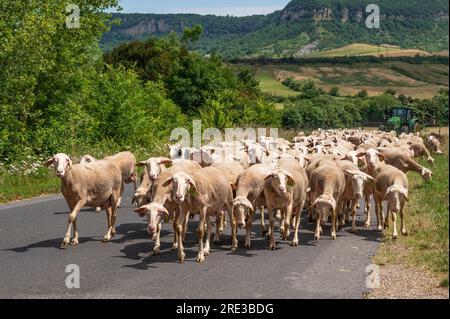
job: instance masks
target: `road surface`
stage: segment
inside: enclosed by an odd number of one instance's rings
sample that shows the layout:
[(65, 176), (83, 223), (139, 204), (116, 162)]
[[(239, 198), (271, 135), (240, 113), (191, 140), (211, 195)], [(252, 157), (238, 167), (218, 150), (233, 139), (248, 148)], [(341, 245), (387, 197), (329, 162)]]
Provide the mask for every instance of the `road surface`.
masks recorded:
[[(244, 230), (239, 230), (239, 250), (234, 255), (230, 250), (229, 226), (222, 239), (222, 245), (214, 246), (203, 264), (195, 262), (197, 249), (195, 229), (197, 225), (196, 219), (191, 219), (185, 247), (186, 260), (182, 265), (177, 260), (177, 252), (170, 250), (173, 233), (171, 224), (164, 224), (161, 234), (161, 255), (152, 256), (153, 244), (146, 231), (146, 221), (133, 212), (130, 205), (131, 189), (127, 187), (123, 206), (118, 211), (117, 234), (109, 244), (100, 242), (106, 231), (105, 212), (97, 214), (91, 210), (82, 211), (78, 218), (80, 241), (78, 246), (59, 249), (66, 228), (68, 211), (65, 201), (61, 196), (53, 196), (0, 206), (0, 298), (233, 298), (361, 298), (366, 290), (366, 269), (381, 240), (381, 234), (374, 229), (362, 229), (364, 216), (358, 211), (358, 234), (351, 234), (348, 226), (339, 231), (337, 241), (330, 240), (330, 226), (326, 225), (320, 242), (314, 242), (313, 224), (307, 224), (303, 213), (298, 247), (292, 247), (277, 236), (278, 250), (272, 251), (267, 250), (267, 240), (260, 236), (258, 219), (254, 223), (251, 249), (243, 249)], [(80, 288), (66, 288), (66, 267), (71, 264), (78, 264), (80, 273)]]

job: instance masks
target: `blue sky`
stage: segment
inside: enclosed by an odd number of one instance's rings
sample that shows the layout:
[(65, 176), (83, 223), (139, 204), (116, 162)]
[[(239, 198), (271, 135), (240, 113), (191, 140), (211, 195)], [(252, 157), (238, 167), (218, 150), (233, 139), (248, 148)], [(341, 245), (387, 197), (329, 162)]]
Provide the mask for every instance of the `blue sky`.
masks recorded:
[(207, 14), (224, 15), (243, 16), (257, 14), (267, 14), (283, 8), (290, 0), (194, 0), (190, 1), (186, 0), (120, 0), (120, 4), (123, 9), (122, 12), (127, 13), (188, 13)]

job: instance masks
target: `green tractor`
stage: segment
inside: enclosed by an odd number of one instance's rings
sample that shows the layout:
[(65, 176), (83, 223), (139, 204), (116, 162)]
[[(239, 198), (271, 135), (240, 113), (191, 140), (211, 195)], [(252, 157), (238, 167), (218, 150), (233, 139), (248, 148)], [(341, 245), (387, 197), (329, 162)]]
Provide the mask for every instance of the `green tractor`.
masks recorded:
[(388, 131), (395, 131), (398, 133), (411, 133), (409, 132), (415, 133), (421, 131), (421, 125), (419, 121), (415, 116), (414, 111), (412, 108), (404, 106), (400, 106), (392, 108), (389, 118), (385, 117), (385, 124), (380, 127), (381, 130)]

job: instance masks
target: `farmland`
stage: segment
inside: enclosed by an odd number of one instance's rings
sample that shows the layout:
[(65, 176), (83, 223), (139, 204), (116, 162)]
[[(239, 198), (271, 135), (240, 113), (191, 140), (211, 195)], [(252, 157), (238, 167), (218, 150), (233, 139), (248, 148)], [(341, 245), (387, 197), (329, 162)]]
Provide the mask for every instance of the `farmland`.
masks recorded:
[(378, 56), (390, 57), (407, 56), (428, 56), (432, 54), (423, 50), (413, 49), (403, 49), (398, 46), (392, 45), (381, 45), (379, 46), (360, 43), (355, 43), (340, 48), (317, 52), (310, 53), (305, 57), (328, 57), (351, 56), (361, 56), (365, 55)]
[[(435, 64), (412, 64), (399, 61), (388, 61), (381, 63), (370, 63), (364, 62), (347, 65), (338, 65), (330, 63), (310, 63), (301, 65), (295, 64), (280, 64), (254, 65), (250, 66), (257, 79), (263, 92), (271, 95), (288, 96), (295, 95), (295, 92), (282, 86), (281, 81), (290, 77), (296, 80), (305, 80), (312, 79), (318, 86), (327, 91), (332, 87), (339, 87), (341, 95), (353, 95), (362, 90), (366, 90), (370, 96), (378, 95), (389, 89), (395, 90), (397, 94), (401, 94), (415, 98), (431, 98), (441, 89), (447, 88), (449, 84), (449, 73), (447, 65)], [(233, 66), (237, 68), (249, 67), (243, 64)]]

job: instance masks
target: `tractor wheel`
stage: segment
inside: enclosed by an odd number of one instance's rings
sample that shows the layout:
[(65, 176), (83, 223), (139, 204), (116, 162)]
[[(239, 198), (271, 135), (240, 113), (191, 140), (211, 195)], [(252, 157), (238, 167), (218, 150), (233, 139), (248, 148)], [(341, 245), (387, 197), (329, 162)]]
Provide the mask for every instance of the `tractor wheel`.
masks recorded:
[(409, 134), (409, 127), (406, 125), (405, 125), (401, 127), (401, 132), (403, 132), (407, 134)]

